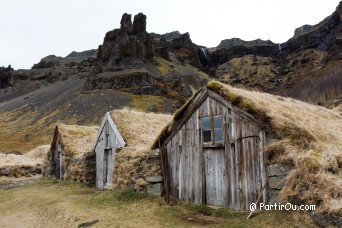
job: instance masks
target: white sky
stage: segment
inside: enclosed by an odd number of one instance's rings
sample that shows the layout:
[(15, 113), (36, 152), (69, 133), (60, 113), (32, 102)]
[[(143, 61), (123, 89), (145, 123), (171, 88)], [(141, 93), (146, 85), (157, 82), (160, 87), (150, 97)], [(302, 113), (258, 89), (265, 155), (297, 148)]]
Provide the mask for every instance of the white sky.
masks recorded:
[(178, 30), (182, 33), (189, 32), (193, 43), (210, 47), (217, 46), (222, 39), (237, 37), (245, 40), (262, 39), (269, 39), (276, 43), (284, 42), (293, 36), (294, 29), (305, 24), (315, 24), (332, 14), (340, 0), (205, 0), (95, 0), (0, 0), (0, 66), (6, 66), (10, 64), (16, 69), (21, 68), (29, 68), (43, 57), (52, 54), (59, 56), (65, 56), (73, 51), (80, 51), (97, 48), (102, 42), (106, 32), (115, 28), (119, 28), (122, 14), (126, 12), (132, 15), (132, 20), (135, 14), (142, 12), (147, 15), (147, 28), (148, 32), (164, 33)]

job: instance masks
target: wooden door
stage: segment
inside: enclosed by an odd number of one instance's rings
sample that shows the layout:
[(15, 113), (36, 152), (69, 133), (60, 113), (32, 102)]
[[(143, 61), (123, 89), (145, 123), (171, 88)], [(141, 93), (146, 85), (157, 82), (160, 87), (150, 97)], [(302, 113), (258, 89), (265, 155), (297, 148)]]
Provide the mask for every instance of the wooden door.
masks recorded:
[(224, 148), (213, 148), (209, 149), (204, 149), (205, 170), (206, 202), (208, 205), (223, 206), (228, 206), (228, 186), (226, 165), (224, 153)]
[(106, 149), (104, 150), (103, 161), (103, 186), (111, 187), (112, 185), (113, 164), (113, 156), (112, 149)]
[(104, 152), (103, 168), (103, 181), (104, 185), (106, 185), (108, 178), (108, 158), (109, 150), (107, 149), (105, 149)]
[(58, 150), (58, 143), (55, 147), (54, 156), (54, 174), (57, 179), (60, 179), (60, 154)]
[(64, 179), (64, 171), (63, 158), (63, 154), (62, 149), (60, 144), (56, 144), (54, 154), (54, 173), (56, 178), (62, 180)]

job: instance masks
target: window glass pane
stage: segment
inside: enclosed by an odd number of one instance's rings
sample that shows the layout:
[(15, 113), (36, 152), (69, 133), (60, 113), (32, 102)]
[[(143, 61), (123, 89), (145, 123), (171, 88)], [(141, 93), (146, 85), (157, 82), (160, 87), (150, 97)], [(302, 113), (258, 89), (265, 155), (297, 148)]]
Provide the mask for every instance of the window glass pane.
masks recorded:
[(203, 130), (203, 143), (211, 142), (211, 130)]
[(211, 129), (210, 124), (210, 117), (202, 117), (202, 125), (203, 129)]
[(215, 129), (214, 136), (215, 138), (215, 142), (223, 142), (223, 134), (222, 129)]
[(214, 128), (221, 128), (222, 130), (222, 116), (220, 115), (216, 116), (213, 116), (214, 120)]

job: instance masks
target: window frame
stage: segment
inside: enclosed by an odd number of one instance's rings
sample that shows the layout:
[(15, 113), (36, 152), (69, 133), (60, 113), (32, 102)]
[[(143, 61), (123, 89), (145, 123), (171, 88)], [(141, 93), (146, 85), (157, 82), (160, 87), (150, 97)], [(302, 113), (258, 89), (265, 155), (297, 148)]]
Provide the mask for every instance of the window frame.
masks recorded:
[[(223, 115), (221, 114), (217, 114), (213, 115), (212, 113), (209, 115), (205, 115), (201, 116), (201, 135), (202, 147), (204, 148), (223, 147), (224, 147), (224, 129), (223, 131), (224, 122)], [(210, 122), (210, 127), (211, 137), (211, 141), (209, 142), (204, 142), (204, 136), (203, 119), (204, 117), (208, 118), (209, 116)], [(221, 117), (222, 123), (221, 128), (215, 128), (214, 119), (215, 116), (217, 116)], [(222, 141), (215, 141), (215, 129), (217, 130), (221, 130), (222, 132)]]

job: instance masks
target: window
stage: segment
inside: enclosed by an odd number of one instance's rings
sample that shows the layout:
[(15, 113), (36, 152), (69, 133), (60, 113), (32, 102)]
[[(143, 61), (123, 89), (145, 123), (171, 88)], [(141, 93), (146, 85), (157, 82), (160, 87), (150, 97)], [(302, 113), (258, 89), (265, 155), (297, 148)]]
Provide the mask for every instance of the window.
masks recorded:
[(223, 122), (222, 115), (215, 115), (213, 116), (203, 116), (202, 119), (202, 134), (203, 144), (208, 146), (213, 145), (222, 145), (223, 143)]
[(217, 116), (219, 115), (215, 116), (213, 116), (214, 128), (214, 141), (217, 142), (221, 142), (222, 144), (223, 140), (223, 132), (222, 128), (223, 124), (222, 117), (221, 115)]
[(212, 129), (211, 131), (210, 117), (202, 117), (202, 122), (203, 142), (206, 143), (213, 141), (211, 139)]

